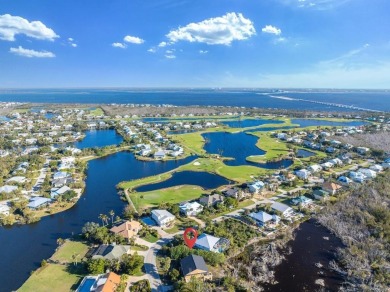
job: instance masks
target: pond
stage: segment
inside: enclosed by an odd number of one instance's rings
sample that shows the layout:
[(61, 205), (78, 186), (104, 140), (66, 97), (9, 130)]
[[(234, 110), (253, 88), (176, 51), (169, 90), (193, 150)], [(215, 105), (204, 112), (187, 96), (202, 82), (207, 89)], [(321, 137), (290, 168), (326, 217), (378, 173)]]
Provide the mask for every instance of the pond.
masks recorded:
[(181, 172), (177, 172), (173, 173), (172, 177), (167, 180), (153, 184), (141, 186), (135, 189), (138, 192), (145, 192), (182, 185), (197, 185), (205, 189), (212, 189), (217, 188), (223, 185), (227, 185), (231, 182), (225, 178), (218, 175), (206, 172), (186, 171)]
[(82, 140), (74, 143), (74, 147), (81, 149), (99, 147), (103, 147), (111, 145), (118, 145), (123, 142), (123, 137), (116, 132), (116, 130), (112, 129), (105, 129), (103, 130), (89, 130), (85, 132), (86, 137)]
[(317, 126), (335, 126), (356, 127), (366, 125), (370, 123), (363, 121), (347, 121), (349, 120), (343, 121), (333, 121), (314, 119), (293, 119), (290, 121), (294, 124), (299, 124), (301, 128), (302, 127)]
[(233, 158), (234, 159), (224, 161), (225, 164), (230, 166), (251, 165), (268, 169), (274, 169), (285, 168), (293, 164), (292, 160), (287, 160), (287, 159), (276, 162), (258, 163), (250, 162), (245, 159), (249, 156), (256, 155), (263, 155), (267, 152), (255, 146), (259, 138), (253, 135), (242, 132), (231, 134), (233, 133), (221, 132), (215, 132), (213, 133), (206, 133), (202, 135), (206, 142), (204, 148), (208, 153), (215, 154), (225, 157)]
[(280, 120), (259, 119), (241, 119), (243, 120), (237, 119), (237, 120), (227, 121), (222, 121), (221, 123), (228, 126), (232, 128), (239, 128), (254, 127), (266, 124), (280, 124), (285, 122)]
[(317, 155), (315, 153), (304, 149), (298, 149), (296, 156), (299, 158), (305, 158)]
[[(335, 259), (336, 249), (343, 247), (342, 242), (324, 227), (318, 224), (312, 219), (301, 224), (296, 233), (296, 238), (287, 245), (292, 248), (292, 253), (286, 256), (286, 258), (280, 265), (275, 268), (275, 279), (279, 283), (275, 285), (265, 285), (265, 291), (275, 292), (290, 291), (320, 291), (321, 286), (315, 284), (316, 279), (320, 279), (324, 280), (326, 291), (337, 291), (343, 280), (337, 273), (329, 269), (329, 262)], [(324, 267), (319, 268), (314, 264), (319, 263)]]
[(85, 192), (75, 206), (63, 212), (45, 217), (35, 224), (7, 227), (0, 227), (0, 242), (1, 258), (0, 273), (1, 291), (11, 291), (19, 288), (29, 276), (31, 271), (39, 267), (41, 260), (49, 258), (53, 253), (57, 245), (55, 241), (59, 238), (67, 238), (80, 232), (83, 225), (87, 222), (99, 222), (99, 214), (106, 214), (113, 209), (116, 215), (121, 213), (125, 205), (120, 199), (116, 187), (119, 182), (129, 180), (141, 178), (166, 172), (192, 161), (197, 157), (190, 157), (180, 160), (161, 162), (146, 162), (137, 160), (131, 152), (121, 152), (91, 161), (88, 166)]

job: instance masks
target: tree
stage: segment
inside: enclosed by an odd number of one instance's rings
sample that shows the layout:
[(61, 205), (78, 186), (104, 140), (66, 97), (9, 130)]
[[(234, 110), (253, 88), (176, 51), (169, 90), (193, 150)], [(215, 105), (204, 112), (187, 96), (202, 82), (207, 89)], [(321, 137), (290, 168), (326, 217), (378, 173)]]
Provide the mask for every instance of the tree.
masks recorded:
[(110, 210), (109, 214), (111, 217), (111, 224), (113, 224), (114, 223), (114, 219), (115, 213), (113, 210)]
[(87, 269), (90, 274), (100, 274), (104, 273), (105, 269), (105, 263), (104, 259), (100, 259), (102, 258), (98, 259), (90, 259), (87, 263)]
[(171, 278), (171, 280), (175, 282), (179, 279), (180, 275), (180, 272), (176, 269), (172, 269), (172, 270), (169, 274)]
[(163, 258), (161, 258), (160, 262), (161, 268), (165, 275), (168, 271), (169, 271), (171, 263), (171, 258), (167, 257)]
[(58, 238), (57, 240), (57, 244), (58, 246), (62, 246), (65, 242), (65, 240), (61, 238)]
[(143, 257), (138, 255), (137, 251), (134, 255), (128, 255), (126, 254), (122, 256), (122, 266), (121, 268), (122, 272), (126, 273), (127, 274), (132, 275), (136, 274), (140, 272), (143, 265)]

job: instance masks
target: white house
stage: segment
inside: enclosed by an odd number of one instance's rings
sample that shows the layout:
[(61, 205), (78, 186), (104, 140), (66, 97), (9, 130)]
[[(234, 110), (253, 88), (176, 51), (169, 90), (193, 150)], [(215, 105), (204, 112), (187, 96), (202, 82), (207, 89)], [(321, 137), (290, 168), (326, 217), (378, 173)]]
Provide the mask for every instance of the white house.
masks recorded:
[(17, 186), (5, 185), (1, 187), (0, 188), (0, 193), (10, 193), (17, 190), (18, 188)]
[(316, 164), (309, 166), (308, 169), (310, 172), (315, 173), (322, 170), (322, 167), (320, 165)]
[(166, 227), (172, 222), (175, 220), (175, 216), (166, 210), (152, 210), (151, 212), (152, 214), (152, 218), (158, 225), (162, 227)]
[(187, 216), (195, 216), (203, 211), (203, 206), (197, 202), (189, 202), (179, 206), (180, 210), (181, 213)]
[(367, 154), (370, 150), (369, 148), (365, 147), (357, 147), (356, 149), (357, 153), (362, 154), (360, 155), (364, 155)]
[(280, 220), (280, 219), (281, 218), (276, 215), (271, 215), (263, 211), (258, 211), (260, 212), (254, 213), (254, 212), (249, 214), (249, 217), (253, 218), (259, 225), (263, 226), (272, 221), (273, 222), (277, 224)]
[(349, 176), (352, 180), (356, 182), (363, 183), (367, 178), (367, 176), (360, 172), (356, 172), (353, 171), (349, 172)]
[(43, 197), (33, 197), (30, 201), (28, 205), (27, 206), (31, 209), (36, 209), (40, 207), (48, 205), (51, 201), (50, 199)]
[(282, 216), (287, 217), (291, 216), (294, 212), (292, 208), (287, 205), (278, 202), (274, 202), (271, 206), (272, 209), (276, 211), (281, 212)]
[(221, 238), (217, 237), (204, 233), (197, 238), (195, 245), (196, 248), (213, 252), (221, 252), (221, 250), (218, 245), (218, 241), (219, 242)]
[(364, 175), (368, 178), (375, 178), (377, 174), (376, 172), (370, 169), (364, 168), (362, 168), (357, 171), (361, 173)]
[(345, 176), (341, 176), (336, 180), (343, 185), (348, 185), (353, 182), (352, 181), (352, 180)]
[(255, 182), (254, 182), (248, 185), (249, 190), (251, 193), (258, 194), (264, 187), (264, 183), (261, 181), (257, 181)]
[(0, 204), (0, 215), (3, 215), (8, 216), (10, 213), (10, 207), (6, 204)]
[(381, 165), (377, 164), (373, 165), (369, 168), (372, 170), (376, 172), (381, 172), (383, 171), (383, 167)]
[(55, 188), (51, 190), (51, 194), (50, 195), (52, 199), (58, 196), (58, 195), (62, 195), (71, 190), (68, 186), (64, 185), (66, 186), (61, 186), (63, 187), (56, 189), (58, 188)]
[(302, 169), (295, 172), (295, 173), (297, 176), (298, 177), (301, 179), (308, 179), (310, 175), (310, 172), (309, 171), (305, 169)]

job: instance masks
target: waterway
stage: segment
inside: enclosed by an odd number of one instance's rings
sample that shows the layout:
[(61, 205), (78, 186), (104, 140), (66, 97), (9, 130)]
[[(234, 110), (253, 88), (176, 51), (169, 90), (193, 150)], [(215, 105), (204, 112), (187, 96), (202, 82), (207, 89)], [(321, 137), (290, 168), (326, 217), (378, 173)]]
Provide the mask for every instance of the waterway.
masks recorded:
[(202, 135), (206, 142), (204, 148), (208, 153), (215, 154), (225, 157), (233, 158), (234, 159), (224, 161), (225, 164), (230, 166), (251, 165), (268, 169), (276, 169), (289, 167), (293, 163), (292, 160), (285, 159), (277, 162), (257, 163), (247, 161), (246, 158), (253, 155), (263, 155), (267, 152), (255, 146), (259, 138), (253, 135), (242, 132), (237, 133), (217, 132), (205, 133)]
[(302, 127), (317, 126), (337, 126), (352, 127), (356, 127), (366, 125), (368, 124), (368, 122), (360, 121), (331, 121), (327, 120), (311, 119), (293, 119), (290, 121), (294, 124), (299, 124), (301, 128)]
[[(280, 265), (275, 268), (275, 280), (279, 283), (275, 285), (265, 285), (265, 291), (274, 292), (297, 291), (307, 292), (316, 291), (320, 291), (321, 286), (315, 284), (316, 279), (320, 279), (324, 280), (325, 287), (325, 291), (337, 291), (343, 280), (338, 274), (328, 268), (330, 261), (335, 259), (336, 249), (342, 247), (342, 242), (324, 227), (318, 224), (312, 219), (302, 223), (296, 233), (295, 240), (288, 243), (292, 250), (291, 254), (287, 255), (285, 260)], [(324, 267), (319, 268), (314, 264), (319, 263)]]
[(123, 137), (116, 132), (116, 130), (112, 129), (102, 129), (98, 130), (89, 130), (85, 132), (85, 138), (80, 141), (78, 141), (74, 143), (74, 147), (81, 149), (99, 147), (103, 147), (111, 145), (118, 145), (123, 142)]
[(280, 124), (285, 122), (280, 120), (259, 119), (241, 119), (243, 120), (238, 119), (236, 120), (226, 121), (222, 121), (221, 123), (228, 126), (232, 128), (240, 128), (253, 127), (260, 126), (266, 124)]
[(217, 188), (222, 185), (229, 185), (230, 181), (218, 175), (206, 172), (184, 171), (182, 172), (177, 172), (173, 173), (172, 177), (167, 180), (153, 184), (141, 186), (135, 189), (138, 192), (145, 192), (182, 185), (196, 185), (200, 186), (204, 189), (212, 189)]
[(45, 217), (35, 224), (7, 227), (0, 227), (0, 244), (1, 256), (0, 275), (1, 291), (8, 292), (19, 288), (29, 276), (31, 271), (39, 267), (41, 260), (49, 258), (53, 253), (56, 247), (56, 239), (60, 238), (66, 238), (81, 232), (82, 225), (90, 221), (99, 222), (98, 214), (107, 214), (111, 210), (120, 215), (125, 205), (120, 199), (115, 186), (122, 181), (137, 179), (166, 172), (192, 161), (196, 157), (190, 157), (180, 160), (161, 162), (146, 162), (137, 160), (131, 152), (120, 152), (109, 156), (90, 161), (88, 166), (85, 192), (75, 206), (63, 212)]
[(296, 156), (299, 158), (305, 158), (317, 155), (315, 153), (304, 149), (298, 149)]

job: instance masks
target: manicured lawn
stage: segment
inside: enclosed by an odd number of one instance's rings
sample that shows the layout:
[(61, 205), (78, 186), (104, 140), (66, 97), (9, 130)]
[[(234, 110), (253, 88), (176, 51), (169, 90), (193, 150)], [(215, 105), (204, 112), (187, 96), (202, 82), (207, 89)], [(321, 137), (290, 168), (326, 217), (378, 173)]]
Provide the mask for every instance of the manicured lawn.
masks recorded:
[(276, 139), (269, 136), (269, 133), (265, 132), (255, 132), (254, 135), (259, 137), (260, 138), (256, 144), (257, 147), (267, 152), (263, 155), (259, 156), (250, 156), (246, 159), (249, 161), (256, 162), (267, 162), (265, 161), (272, 159), (276, 159), (285, 156), (289, 153), (289, 150), (286, 143), (281, 142)]
[(137, 210), (143, 209), (151, 207), (157, 207), (161, 203), (168, 203), (175, 204), (183, 201), (195, 199), (199, 198), (205, 192), (201, 187), (192, 185), (185, 185), (181, 186), (177, 186), (169, 188), (163, 189), (147, 192), (131, 193), (130, 197)]
[(158, 238), (150, 234), (146, 235), (148, 236), (142, 237), (140, 237), (146, 241), (150, 242), (151, 243), (155, 243), (158, 239)]
[(78, 284), (84, 276), (71, 274), (66, 271), (67, 267), (65, 265), (49, 264), (47, 266), (34, 272), (18, 291), (21, 292), (39, 291), (40, 292), (50, 292), (54, 291), (59, 292), (65, 292), (72, 291), (76, 289)]
[(81, 242), (77, 241), (73, 241), (67, 240), (56, 252), (52, 257), (51, 259), (57, 261), (64, 263), (72, 263), (73, 261), (72, 257), (73, 255), (77, 255), (77, 260), (80, 261), (85, 255), (88, 251), (88, 246), (85, 244)]
[(172, 234), (177, 233), (178, 231), (186, 229), (187, 227), (191, 227), (199, 225), (198, 224), (197, 222), (191, 219), (182, 217), (182, 218), (177, 219), (176, 218), (174, 227), (173, 227), (169, 229), (164, 229), (165, 232)]
[(206, 152), (203, 148), (205, 141), (203, 137), (201, 136), (201, 132), (197, 132), (195, 133), (191, 133), (176, 135), (172, 135), (173, 140), (178, 142), (189, 151), (198, 155), (202, 155), (206, 154)]
[(255, 203), (253, 201), (249, 199), (250, 200), (246, 200), (239, 202), (237, 208), (231, 209), (226, 211), (211, 215), (210, 218), (211, 219), (225, 215), (239, 209), (247, 207)]
[(123, 189), (133, 189), (138, 187), (142, 185), (145, 185), (160, 182), (168, 179), (172, 176), (171, 172), (167, 172), (165, 173), (153, 176), (151, 176), (140, 179), (124, 182), (119, 183), (118, 186), (119, 187)]
[(148, 247), (135, 246), (131, 246), (131, 250), (136, 251), (147, 251), (148, 249)]

